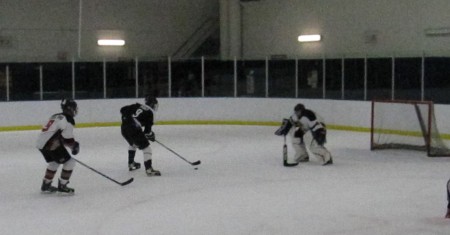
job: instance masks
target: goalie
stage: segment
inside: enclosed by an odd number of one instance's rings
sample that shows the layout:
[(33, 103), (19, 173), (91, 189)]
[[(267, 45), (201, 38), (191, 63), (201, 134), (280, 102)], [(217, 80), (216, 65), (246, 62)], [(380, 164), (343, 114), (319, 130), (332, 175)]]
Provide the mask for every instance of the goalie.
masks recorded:
[[(329, 165), (333, 163), (331, 153), (326, 149), (324, 145), (326, 142), (326, 127), (324, 123), (318, 120), (317, 116), (312, 110), (306, 109), (303, 104), (300, 103), (295, 106), (293, 115), (288, 119), (283, 120), (283, 124), (275, 133), (277, 136), (286, 135), (291, 132), (293, 150), (295, 150), (295, 156), (294, 158), (296, 163), (309, 161), (309, 155), (306, 149), (306, 146), (304, 142), (304, 135), (310, 130), (314, 141), (311, 144), (311, 152), (321, 161), (322, 165)], [(294, 127), (294, 131), (290, 131), (292, 127)]]

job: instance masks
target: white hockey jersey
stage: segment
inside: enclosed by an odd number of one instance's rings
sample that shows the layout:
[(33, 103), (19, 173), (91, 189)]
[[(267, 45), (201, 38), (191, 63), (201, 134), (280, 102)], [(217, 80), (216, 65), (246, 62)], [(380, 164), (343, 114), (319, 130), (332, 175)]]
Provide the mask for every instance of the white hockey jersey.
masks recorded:
[(301, 114), (299, 118), (295, 113), (291, 116), (291, 119), (295, 126), (296, 126), (302, 129), (305, 133), (310, 130), (314, 132), (315, 131), (321, 128), (324, 128), (323, 119), (311, 110), (305, 109)]
[(43, 127), (41, 133), (40, 133), (35, 146), (39, 149), (54, 150), (65, 142), (68, 143), (74, 142), (74, 138), (73, 131), (75, 123), (73, 118), (60, 113), (51, 116), (49, 120)]

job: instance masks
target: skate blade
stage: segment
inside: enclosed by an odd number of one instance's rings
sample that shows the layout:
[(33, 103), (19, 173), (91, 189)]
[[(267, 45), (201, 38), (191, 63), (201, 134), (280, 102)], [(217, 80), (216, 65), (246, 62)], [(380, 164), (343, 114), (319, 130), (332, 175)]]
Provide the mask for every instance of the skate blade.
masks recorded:
[(57, 194), (60, 196), (72, 196), (76, 193), (74, 192), (62, 192), (58, 191)]
[(41, 191), (40, 193), (44, 195), (49, 195), (54, 194), (58, 191)]

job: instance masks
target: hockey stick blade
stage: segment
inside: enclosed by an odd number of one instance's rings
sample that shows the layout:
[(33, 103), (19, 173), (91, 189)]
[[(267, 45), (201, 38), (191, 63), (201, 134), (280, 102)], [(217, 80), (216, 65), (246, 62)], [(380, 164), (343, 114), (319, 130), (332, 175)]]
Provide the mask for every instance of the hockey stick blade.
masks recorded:
[(134, 180), (134, 178), (130, 178), (130, 179), (124, 182), (120, 183), (121, 186), (124, 186), (129, 184), (133, 182)]
[(198, 161), (190, 163), (191, 165), (195, 166), (196, 165), (200, 165), (201, 163), (201, 162), (199, 159)]

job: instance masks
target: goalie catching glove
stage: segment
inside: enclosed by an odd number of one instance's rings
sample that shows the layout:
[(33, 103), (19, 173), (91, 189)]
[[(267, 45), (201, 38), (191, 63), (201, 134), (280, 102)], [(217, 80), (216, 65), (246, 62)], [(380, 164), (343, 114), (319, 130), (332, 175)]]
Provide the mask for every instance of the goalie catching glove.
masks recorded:
[(276, 129), (275, 135), (279, 136), (286, 135), (288, 134), (293, 125), (292, 124), (290, 120), (285, 118), (282, 121), (282, 123), (279, 129), (277, 131)]
[(148, 140), (154, 142), (156, 140), (155, 135), (153, 131), (149, 132), (151, 133), (146, 133), (145, 135)]

